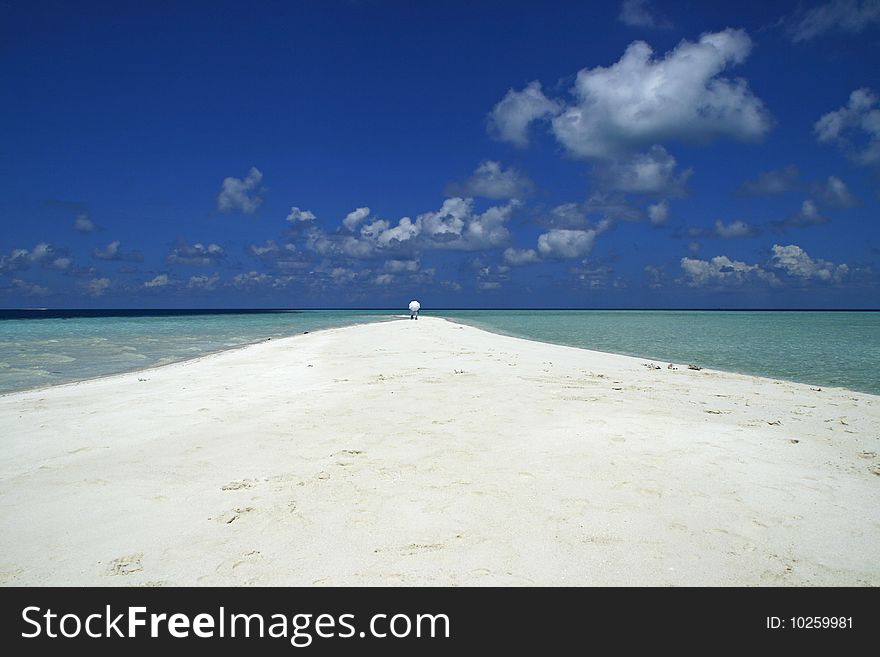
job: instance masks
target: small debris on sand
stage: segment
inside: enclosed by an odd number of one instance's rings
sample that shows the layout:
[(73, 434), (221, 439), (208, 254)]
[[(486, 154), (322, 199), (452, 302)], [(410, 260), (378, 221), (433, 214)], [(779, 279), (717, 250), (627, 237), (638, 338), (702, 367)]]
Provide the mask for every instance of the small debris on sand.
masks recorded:
[(702, 368), (703, 367), (693, 364), (688, 364), (688, 369), (691, 370), (700, 371)]

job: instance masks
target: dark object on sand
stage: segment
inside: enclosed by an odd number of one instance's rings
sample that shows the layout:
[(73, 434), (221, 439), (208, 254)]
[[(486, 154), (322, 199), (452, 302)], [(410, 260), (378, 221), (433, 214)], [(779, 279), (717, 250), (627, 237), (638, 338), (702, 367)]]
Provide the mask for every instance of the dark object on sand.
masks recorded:
[(310, 332), (308, 331), (304, 331), (303, 334), (307, 334)]
[(676, 370), (679, 368), (675, 367), (671, 362), (667, 367), (668, 370)]
[(698, 371), (702, 369), (702, 367), (694, 364), (689, 364), (688, 367), (689, 370), (694, 370)]

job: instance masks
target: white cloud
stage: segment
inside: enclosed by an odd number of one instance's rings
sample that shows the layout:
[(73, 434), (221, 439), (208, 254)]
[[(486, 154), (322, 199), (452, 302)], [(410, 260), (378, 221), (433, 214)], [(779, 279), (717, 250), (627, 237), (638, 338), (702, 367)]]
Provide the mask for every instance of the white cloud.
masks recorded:
[(212, 290), (216, 288), (220, 278), (218, 273), (215, 273), (209, 276), (203, 275), (191, 276), (187, 284), (187, 288), (192, 289), (197, 289)]
[(846, 183), (836, 176), (831, 175), (825, 183), (815, 183), (811, 188), (813, 192), (829, 205), (842, 208), (847, 208), (856, 206), (859, 202), (857, 198), (851, 193)]
[(384, 274), (378, 274), (373, 280), (374, 285), (390, 285), (394, 283), (394, 275), (387, 273), (382, 273)]
[(238, 274), (233, 278), (233, 284), (237, 287), (241, 288), (253, 286), (260, 286), (265, 284), (271, 282), (272, 278), (268, 274), (251, 270), (249, 272)]
[(721, 77), (721, 73), (731, 66), (744, 62), (751, 49), (751, 40), (743, 30), (728, 29), (720, 32), (703, 34), (697, 43), (683, 41), (661, 59), (656, 59), (650, 46), (641, 40), (632, 43), (619, 61), (608, 67), (585, 68), (578, 73), (573, 90), (574, 102), (563, 105), (560, 112), (540, 91), (540, 86), (533, 82), (522, 92), (510, 91), (493, 111), (493, 116), (503, 107), (519, 108), (521, 97), (533, 98), (539, 110), (511, 112), (516, 119), (508, 129), (497, 131), (502, 139), (524, 146), (529, 122), (553, 113), (552, 130), (557, 139), (573, 155), (585, 158), (614, 158), (638, 148), (671, 140), (705, 143), (722, 136), (746, 141), (759, 139), (770, 129), (772, 121), (761, 100), (752, 94), (744, 80)]
[(636, 154), (629, 158), (598, 167), (595, 174), (603, 180), (606, 188), (617, 191), (637, 193), (658, 193), (669, 196), (679, 195), (683, 192), (689, 177), (694, 172), (690, 168), (675, 176), (676, 159), (660, 145), (654, 145), (647, 152)]
[(230, 212), (238, 210), (245, 214), (253, 214), (263, 202), (262, 191), (258, 187), (262, 179), (262, 174), (256, 167), (252, 167), (244, 179), (228, 177), (223, 180), (222, 189), (217, 198), (217, 209), (222, 212)]
[(772, 267), (783, 270), (791, 276), (803, 279), (815, 279), (827, 282), (839, 282), (849, 274), (849, 267), (845, 264), (839, 265), (819, 259), (815, 260), (808, 255), (802, 248), (796, 245), (790, 245), (784, 246), (776, 244), (772, 249), (773, 254), (770, 263)]
[(544, 258), (574, 258), (583, 256), (591, 250), (595, 241), (596, 231), (592, 230), (553, 229), (538, 236), (537, 251)]
[(504, 261), (510, 265), (516, 266), (534, 263), (541, 262), (541, 258), (535, 249), (522, 249), (508, 248), (503, 252)]
[(394, 226), (386, 219), (377, 219), (361, 227), (358, 235), (333, 235), (314, 228), (308, 235), (306, 242), (307, 248), (322, 255), (367, 258), (425, 249), (474, 250), (504, 246), (509, 240), (509, 232), (505, 225), (516, 208), (521, 204), (514, 199), (502, 206), (492, 206), (482, 213), (474, 213), (473, 200), (456, 197), (445, 200), (439, 210), (420, 214), (414, 221), (409, 217), (402, 217)]
[(497, 103), (489, 115), (488, 123), (490, 132), (499, 140), (509, 142), (521, 147), (528, 145), (528, 127), (532, 121), (556, 114), (560, 109), (559, 103), (549, 99), (543, 94), (540, 82), (534, 80), (521, 91), (509, 90), (502, 100)]
[(657, 15), (651, 6), (649, 0), (623, 0), (619, 16), (619, 20), (628, 26), (655, 29), (668, 29), (672, 27), (671, 22)]
[(534, 189), (534, 185), (530, 179), (513, 167), (504, 169), (500, 163), (496, 161), (489, 160), (481, 163), (470, 178), (459, 184), (453, 184), (448, 187), (447, 194), (456, 196), (479, 197), (498, 199), (522, 198), (532, 193)]
[(824, 115), (815, 123), (814, 130), (819, 143), (834, 143), (855, 162), (861, 165), (873, 165), (880, 164), (880, 108), (876, 107), (879, 97), (869, 88), (861, 88), (852, 92), (847, 105)]
[(61, 256), (56, 258), (51, 261), (51, 267), (59, 270), (64, 271), (69, 270), (73, 263), (73, 258), (65, 256)]
[(91, 233), (97, 228), (86, 212), (77, 215), (74, 221), (73, 226), (74, 230), (81, 233)]
[(502, 286), (501, 282), (497, 281), (479, 281), (477, 284), (478, 289), (485, 290), (496, 290), (501, 288)]
[(46, 287), (24, 281), (20, 279), (12, 279), (11, 284), (13, 289), (21, 292), (29, 296), (45, 296), (49, 294), (50, 290)]
[(233, 285), (241, 289), (264, 287), (279, 289), (287, 286), (295, 279), (291, 276), (275, 276), (262, 272), (251, 270), (249, 272), (238, 274), (233, 278)]
[(759, 231), (756, 226), (747, 223), (740, 220), (734, 221), (728, 224), (724, 224), (721, 220), (716, 220), (714, 228), (717, 235), (722, 238), (734, 238), (751, 237), (757, 235)]
[(667, 200), (663, 200), (655, 204), (648, 205), (648, 215), (651, 225), (662, 225), (667, 222), (669, 214), (669, 204)]
[(410, 260), (385, 260), (384, 267), (385, 271), (393, 273), (410, 272), (415, 272), (419, 270), (420, 266), (420, 262), (417, 258)]
[(767, 272), (757, 265), (752, 265), (721, 255), (707, 260), (685, 257), (681, 258), (680, 265), (686, 276), (686, 284), (692, 287), (699, 287), (707, 285), (738, 285), (751, 280), (760, 280), (776, 284), (777, 278), (771, 273)]
[(107, 244), (103, 249), (99, 248), (94, 249), (93, 256), (98, 259), (113, 261), (140, 261), (143, 259), (141, 254), (136, 251), (125, 253), (120, 248), (121, 242), (117, 239)]
[(797, 183), (800, 173), (799, 168), (793, 164), (780, 169), (764, 172), (755, 179), (746, 181), (739, 187), (739, 194), (745, 196), (777, 195), (793, 190)]
[(643, 269), (645, 275), (648, 281), (648, 287), (652, 289), (658, 289), (664, 287), (665, 277), (665, 272), (662, 267), (658, 267), (651, 265), (646, 265)]
[(368, 217), (370, 213), (370, 207), (360, 207), (346, 215), (342, 223), (344, 227), (350, 231), (354, 232), (358, 224)]
[(298, 222), (312, 222), (317, 218), (313, 213), (307, 210), (301, 210), (299, 207), (293, 206), (286, 218), (286, 220), (294, 224)]
[(741, 220), (737, 220), (726, 224), (720, 219), (715, 221), (711, 228), (690, 228), (687, 233), (688, 237), (703, 238), (720, 238), (725, 239), (754, 237), (762, 233), (760, 227)]
[(90, 295), (97, 297), (102, 296), (111, 285), (111, 279), (104, 277), (102, 278), (97, 278), (93, 279), (87, 283), (87, 290)]
[(577, 258), (586, 255), (592, 250), (596, 237), (610, 229), (613, 225), (611, 221), (606, 219), (601, 221), (593, 228), (576, 229), (552, 228), (538, 236), (536, 249), (525, 249), (507, 248), (503, 254), (505, 262), (509, 265), (521, 265), (539, 262), (546, 260)]
[(246, 252), (255, 257), (261, 258), (265, 256), (272, 256), (277, 255), (280, 251), (279, 246), (272, 240), (267, 240), (263, 245), (253, 244), (247, 245)]
[(156, 276), (152, 279), (148, 281), (144, 282), (144, 287), (149, 288), (156, 288), (168, 286), (171, 282), (167, 274), (161, 274)]
[(357, 279), (358, 274), (354, 269), (343, 267), (336, 267), (331, 269), (329, 273), (334, 282), (338, 284), (344, 284), (349, 283)]
[(73, 259), (67, 255), (64, 250), (59, 250), (49, 243), (40, 242), (31, 249), (21, 248), (12, 249), (8, 255), (0, 256), (0, 274), (10, 273), (16, 271), (29, 268), (32, 264), (38, 264), (42, 266), (63, 271), (68, 270), (73, 263)]
[(797, 226), (802, 227), (827, 223), (829, 220), (821, 214), (815, 202), (808, 199), (803, 202), (800, 210), (789, 218), (783, 223), (787, 226)]
[(171, 252), (166, 258), (167, 264), (176, 264), (196, 266), (207, 266), (215, 264), (224, 258), (225, 254), (223, 248), (218, 245), (213, 243), (206, 245), (199, 243), (191, 245), (181, 244), (173, 248)]
[[(838, 265), (824, 260), (811, 258), (802, 248), (796, 245), (784, 245), (773, 244), (771, 257), (766, 268), (759, 265), (737, 261), (722, 255), (706, 260), (685, 257), (680, 260), (681, 267), (685, 274), (685, 283), (693, 287), (709, 285), (738, 285), (748, 282), (763, 282), (775, 286), (781, 286), (785, 280), (793, 281), (797, 284), (812, 280), (828, 283), (841, 283), (850, 273), (850, 267), (845, 264)], [(776, 272), (784, 275), (781, 280)]]
[(807, 41), (827, 33), (859, 33), (872, 24), (880, 24), (880, 0), (831, 0), (831, 1), (805, 10), (801, 7), (791, 16), (785, 19), (786, 31), (790, 39), (795, 42)]

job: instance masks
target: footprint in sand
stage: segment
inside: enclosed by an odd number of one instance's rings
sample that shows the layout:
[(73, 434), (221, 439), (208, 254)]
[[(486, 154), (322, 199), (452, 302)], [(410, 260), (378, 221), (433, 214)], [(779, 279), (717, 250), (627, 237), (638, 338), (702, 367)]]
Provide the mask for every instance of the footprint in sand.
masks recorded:
[(126, 576), (143, 570), (142, 560), (143, 558), (143, 553), (136, 553), (124, 556), (115, 559), (111, 562), (108, 568), (107, 574), (114, 576)]

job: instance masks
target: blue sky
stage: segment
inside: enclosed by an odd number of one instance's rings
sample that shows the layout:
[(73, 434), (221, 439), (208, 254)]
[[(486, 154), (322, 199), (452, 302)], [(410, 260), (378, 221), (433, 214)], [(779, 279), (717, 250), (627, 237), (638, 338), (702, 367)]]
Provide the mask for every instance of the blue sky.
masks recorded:
[(0, 5), (0, 77), (2, 84), (0, 181), (0, 307), (403, 307), (413, 296), (432, 307), (880, 307), (880, 0), (745, 3), (663, 2), (347, 2), (77, 3), (4, 0)]

